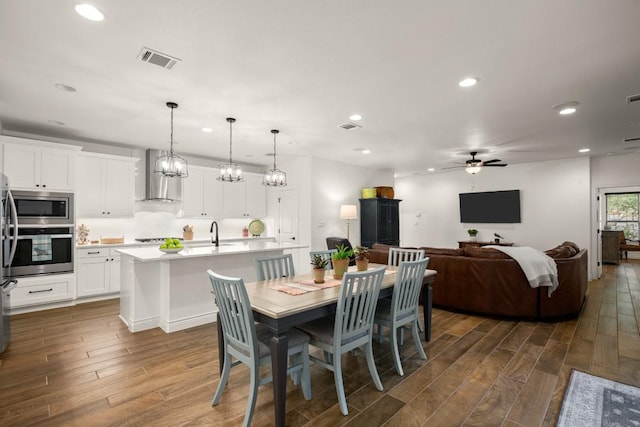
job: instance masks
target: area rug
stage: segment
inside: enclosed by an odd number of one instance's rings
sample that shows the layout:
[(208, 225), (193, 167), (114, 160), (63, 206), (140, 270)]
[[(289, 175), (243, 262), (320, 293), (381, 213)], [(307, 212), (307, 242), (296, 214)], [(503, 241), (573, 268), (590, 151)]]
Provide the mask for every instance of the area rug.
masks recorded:
[(565, 393), (557, 425), (559, 427), (596, 426), (614, 427), (629, 426), (640, 426), (640, 388), (598, 377), (576, 370), (572, 370), (570, 381)]

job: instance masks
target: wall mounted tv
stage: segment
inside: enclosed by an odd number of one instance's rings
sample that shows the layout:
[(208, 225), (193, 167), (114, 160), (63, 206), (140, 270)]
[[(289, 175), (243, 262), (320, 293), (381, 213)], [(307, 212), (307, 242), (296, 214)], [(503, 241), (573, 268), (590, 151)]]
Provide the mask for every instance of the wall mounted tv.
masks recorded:
[(461, 223), (521, 223), (520, 196), (520, 190), (509, 190), (507, 191), (479, 192), (459, 194), (460, 211), (460, 219)]

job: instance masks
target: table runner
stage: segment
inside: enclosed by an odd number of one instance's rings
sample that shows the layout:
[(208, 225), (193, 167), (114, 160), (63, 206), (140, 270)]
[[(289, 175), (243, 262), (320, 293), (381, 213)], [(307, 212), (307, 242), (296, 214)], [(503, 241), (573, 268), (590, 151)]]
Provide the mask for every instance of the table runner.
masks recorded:
[[(284, 283), (280, 283), (269, 285), (269, 289), (276, 290), (287, 294), (296, 296), (305, 294), (309, 292), (340, 286), (342, 283), (342, 279), (335, 279), (331, 277), (325, 277), (324, 283), (315, 283), (313, 279), (298, 280), (293, 282)], [(384, 275), (395, 273), (395, 270), (390, 270), (386, 269)]]

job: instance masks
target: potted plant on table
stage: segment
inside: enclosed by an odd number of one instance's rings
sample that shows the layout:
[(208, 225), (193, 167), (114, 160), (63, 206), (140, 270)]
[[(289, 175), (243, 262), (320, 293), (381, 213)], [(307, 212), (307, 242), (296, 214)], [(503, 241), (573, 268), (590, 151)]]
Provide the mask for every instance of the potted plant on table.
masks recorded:
[(324, 283), (324, 279), (326, 267), (330, 260), (327, 258), (323, 258), (321, 255), (317, 254), (313, 256), (311, 261), (311, 265), (313, 265), (313, 274), (314, 282), (319, 284)]
[(368, 248), (363, 246), (356, 246), (353, 251), (353, 255), (355, 256), (356, 264), (357, 271), (367, 271), (368, 269), (369, 256), (368, 252)]
[(349, 264), (349, 259), (353, 254), (353, 250), (348, 248), (344, 245), (336, 245), (336, 252), (332, 254), (332, 259), (334, 271), (334, 279), (342, 279), (343, 275), (347, 271)]
[(468, 229), (467, 232), (471, 241), (476, 241), (477, 237), (478, 231), (477, 229)]

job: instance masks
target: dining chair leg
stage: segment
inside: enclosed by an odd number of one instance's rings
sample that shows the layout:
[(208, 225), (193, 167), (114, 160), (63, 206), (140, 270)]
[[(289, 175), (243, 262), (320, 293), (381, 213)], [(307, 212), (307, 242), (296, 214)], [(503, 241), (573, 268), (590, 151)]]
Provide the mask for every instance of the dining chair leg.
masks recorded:
[[(393, 356), (394, 365), (399, 376), (404, 376), (404, 374), (401, 363), (399, 354), (398, 341), (398, 330), (401, 329), (397, 327), (392, 322), (391, 334), (390, 338)], [(400, 331), (400, 335), (402, 336), (402, 331)]]
[(420, 356), (423, 360), (427, 360), (427, 357), (422, 346), (417, 325), (413, 324), (411, 329), (415, 345), (416, 345), (418, 352)]
[(259, 375), (259, 367), (257, 364), (250, 369), (249, 401), (248, 400), (243, 423), (243, 427), (247, 427), (251, 425), (251, 423), (255, 408), (257, 399), (258, 389), (260, 382), (258, 377)]
[(219, 383), (211, 403), (213, 405), (217, 405), (221, 399), (222, 393), (227, 383), (229, 377), (230, 371), (232, 364), (232, 360), (231, 355), (225, 353), (225, 358), (223, 362), (223, 367)]
[(371, 376), (378, 391), (383, 391), (383, 387), (376, 368), (373, 353), (372, 342), (370, 339), (366, 345), (366, 357), (369, 370)]
[(311, 388), (310, 371), (310, 367), (309, 350), (307, 346), (305, 346), (300, 357), (302, 358), (301, 383), (302, 390), (305, 400), (311, 400), (312, 396)]
[(343, 415), (348, 415), (348, 408), (346, 403), (346, 399), (343, 382), (341, 363), (341, 357), (336, 357), (335, 362), (333, 366), (334, 376), (335, 385), (340, 408)]
[(416, 307), (416, 315), (417, 319), (416, 323), (417, 323), (418, 330), (422, 333), (425, 331), (424, 325), (423, 325), (421, 320), (419, 316), (419, 307), (420, 306)]

